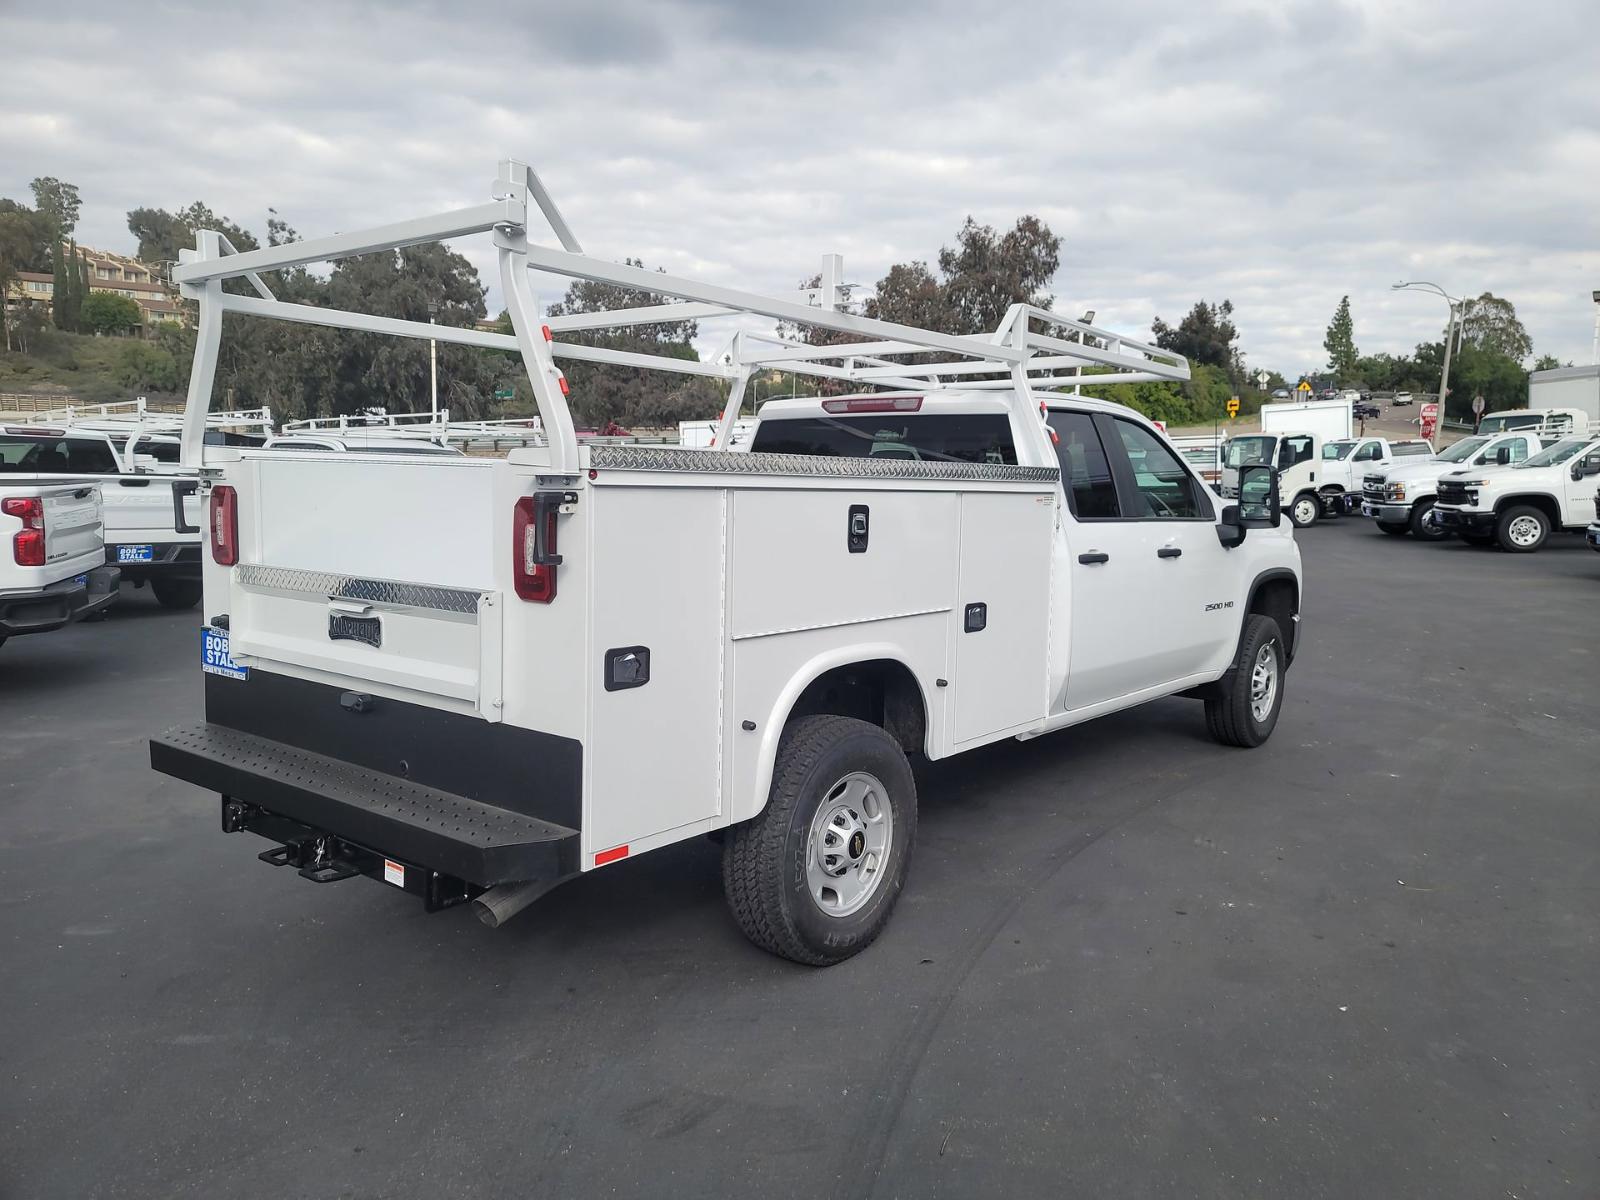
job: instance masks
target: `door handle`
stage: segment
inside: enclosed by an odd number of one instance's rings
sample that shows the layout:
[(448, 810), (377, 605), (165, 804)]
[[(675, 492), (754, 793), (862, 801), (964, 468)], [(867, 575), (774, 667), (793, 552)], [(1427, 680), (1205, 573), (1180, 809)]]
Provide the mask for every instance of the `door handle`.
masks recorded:
[(1158, 558), (1167, 559), (1174, 559), (1182, 556), (1182, 552), (1181, 548), (1168, 546), (1159, 548), (1156, 553)]
[(1097, 551), (1078, 555), (1079, 564), (1092, 565), (1105, 563), (1109, 561), (1109, 554)]

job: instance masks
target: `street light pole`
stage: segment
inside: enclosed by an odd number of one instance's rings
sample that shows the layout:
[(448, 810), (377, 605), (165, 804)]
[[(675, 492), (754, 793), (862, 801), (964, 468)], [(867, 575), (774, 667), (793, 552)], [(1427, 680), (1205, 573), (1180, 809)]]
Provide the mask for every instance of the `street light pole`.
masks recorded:
[[(437, 361), (436, 340), (430, 337), (430, 383), (431, 405), (431, 423), (436, 426), (438, 422), (437, 387)], [(430, 325), (436, 323), (434, 317), (430, 316)]]
[(1595, 328), (1592, 358), (1596, 365), (1600, 365), (1600, 289), (1592, 292), (1592, 298), (1596, 306)]
[(1431, 292), (1438, 295), (1446, 301), (1449, 311), (1449, 317), (1445, 338), (1443, 366), (1438, 405), (1438, 419), (1435, 432), (1435, 450), (1442, 435), (1447, 409), (1448, 384), (1453, 344), (1456, 338), (1458, 316), (1464, 324), (1464, 299), (1453, 298), (1437, 284), (1426, 281), (1403, 281), (1392, 285), (1392, 290), (1418, 289)]

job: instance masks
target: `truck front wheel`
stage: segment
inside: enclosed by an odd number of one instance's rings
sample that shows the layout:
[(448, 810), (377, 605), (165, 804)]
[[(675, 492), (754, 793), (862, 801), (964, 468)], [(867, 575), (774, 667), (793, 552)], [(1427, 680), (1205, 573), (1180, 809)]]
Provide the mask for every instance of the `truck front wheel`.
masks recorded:
[(732, 829), (723, 846), (723, 881), (732, 916), (750, 940), (771, 953), (806, 965), (833, 965), (867, 948), (883, 929), (902, 890), (915, 837), (917, 816), (915, 782), (903, 751), (882, 728), (864, 721), (831, 714), (796, 719), (782, 734), (767, 805), (757, 817)]
[(1509, 508), (1500, 516), (1496, 529), (1496, 540), (1503, 550), (1516, 553), (1527, 553), (1538, 550), (1547, 538), (1550, 528), (1549, 520), (1543, 512), (1531, 506), (1520, 505)]
[(1290, 520), (1296, 528), (1305, 528), (1314, 524), (1320, 515), (1321, 507), (1317, 493), (1305, 492), (1297, 496), (1289, 507)]
[(1450, 530), (1440, 524), (1434, 511), (1435, 500), (1425, 499), (1418, 502), (1412, 510), (1409, 525), (1412, 535), (1422, 541), (1440, 541), (1450, 536)]
[(1282, 705), (1286, 659), (1282, 637), (1276, 620), (1254, 613), (1247, 618), (1232, 679), (1222, 687), (1221, 693), (1204, 701), (1208, 729), (1212, 737), (1221, 744), (1252, 749), (1264, 743), (1274, 730)]

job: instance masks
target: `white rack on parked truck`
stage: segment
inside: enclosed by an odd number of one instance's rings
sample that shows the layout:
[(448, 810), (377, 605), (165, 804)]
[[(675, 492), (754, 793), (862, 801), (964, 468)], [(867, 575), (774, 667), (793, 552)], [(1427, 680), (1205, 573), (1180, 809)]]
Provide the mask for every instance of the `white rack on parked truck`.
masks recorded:
[[(883, 926), (903, 884), (917, 829), (909, 752), (937, 759), (1004, 738), (1028, 738), (1176, 692), (1202, 698), (1212, 734), (1229, 745), (1259, 745), (1277, 721), (1299, 616), (1299, 559), (1291, 531), (1278, 520), (1271, 466), (1241, 472), (1246, 505), (1222, 507), (1148, 420), (1119, 406), (1056, 390), (1086, 384), (1187, 378), (1188, 364), (1169, 352), (1027, 305), (1014, 305), (993, 335), (959, 336), (868, 319), (838, 306), (838, 258), (827, 258), (816, 295), (770, 297), (586, 256), (530, 168), (504, 162), (488, 206), (241, 254), (206, 230), (173, 277), (200, 309), (184, 440), (186, 461), (201, 469), (209, 507), (203, 639), (206, 721), (152, 739), (153, 766), (222, 794), (223, 827), (276, 839), (264, 858), (321, 882), (364, 873), (423, 896), (432, 908), (470, 900), (493, 925), (560, 880), (699, 834), (721, 834), (730, 908), (753, 942), (800, 962), (833, 963), (863, 948)], [(259, 316), (521, 352), (548, 443), (491, 459), (220, 448), (202, 440), (224, 314)], [(750, 374), (774, 366), (861, 389), (788, 414), (792, 451), (762, 453), (763, 416), (749, 452), (580, 444), (565, 400), (564, 357), (709, 376), (730, 386), (717, 444), (726, 448)], [(471, 233), (493, 234), (512, 336), (278, 302), (262, 274), (273, 270)], [(848, 335), (848, 343), (814, 347), (743, 329), (711, 363), (565, 343), (568, 331), (749, 314)], [(678, 303), (540, 319), (534, 271), (669, 295)], [(535, 244), (527, 228), (530, 205), (543, 212), (561, 248)], [(255, 296), (223, 292), (228, 278), (248, 278)]]

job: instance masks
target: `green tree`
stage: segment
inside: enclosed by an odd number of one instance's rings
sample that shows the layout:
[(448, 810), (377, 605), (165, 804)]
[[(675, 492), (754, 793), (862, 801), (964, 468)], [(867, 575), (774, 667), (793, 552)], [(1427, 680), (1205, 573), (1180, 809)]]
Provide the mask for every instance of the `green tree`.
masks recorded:
[(91, 286), (89, 269), (86, 255), (79, 254), (77, 258), (77, 286), (75, 290), (76, 300), (75, 314), (74, 318), (75, 328), (82, 329), (81, 309), (84, 303), (91, 294)]
[[(577, 425), (599, 427), (609, 420), (628, 426), (663, 426), (716, 413), (724, 395), (715, 380), (690, 376), (661, 376), (627, 367), (573, 361), (562, 364), (570, 386), (569, 402)], [(698, 361), (698, 354), (692, 343), (698, 328), (695, 321), (654, 323), (564, 334), (562, 340), (591, 346)], [(562, 299), (547, 310), (552, 317), (670, 303), (670, 297), (658, 293), (626, 289), (609, 283), (575, 280)], [(627, 259), (627, 266), (643, 267), (641, 260)], [(671, 387), (662, 388), (663, 379), (671, 380)]]
[(140, 208), (127, 212), (127, 222), (130, 233), (138, 240), (137, 256), (143, 263), (158, 264), (178, 261), (180, 249), (195, 247), (197, 230), (208, 229), (220, 232), (241, 252), (259, 248), (259, 243), (252, 234), (226, 217), (216, 214), (204, 203), (197, 201), (175, 212), (152, 208)]
[(108, 291), (91, 292), (84, 300), (79, 311), (80, 326), (83, 332), (95, 334), (123, 334), (138, 328), (141, 323), (142, 315), (138, 305), (130, 298)]
[(39, 255), (47, 241), (48, 223), (38, 214), (12, 201), (0, 201), (0, 325), (4, 325), (6, 349), (11, 349), (11, 318), (9, 293), (20, 272), (40, 269)]
[(1218, 305), (1212, 305), (1201, 299), (1175, 328), (1156, 316), (1152, 324), (1155, 345), (1184, 356), (1191, 364), (1210, 365), (1226, 370), (1234, 367), (1238, 354), (1236, 344), (1237, 330), (1231, 319), (1234, 309), (1230, 301), (1225, 299)]
[(123, 348), (116, 362), (115, 375), (118, 382), (130, 391), (149, 392), (178, 392), (187, 384), (186, 371), (180, 370), (177, 359), (168, 348), (142, 341), (133, 341)]
[(942, 248), (938, 257), (945, 302), (953, 331), (962, 334), (986, 333), (996, 328), (1011, 305), (1020, 301), (1048, 310), (1052, 297), (1045, 290), (1058, 269), (1061, 238), (1036, 216), (1024, 215), (1002, 236), (991, 226), (979, 225), (970, 215), (958, 232), (955, 246)]
[[(1533, 367), (1533, 371), (1544, 371), (1562, 368), (1563, 364), (1555, 355), (1545, 354), (1538, 357)], [(1566, 363), (1569, 367), (1574, 364)]]
[(49, 220), (56, 238), (68, 237), (74, 230), (80, 213), (81, 199), (77, 186), (51, 177), (39, 177), (32, 180), (30, 186), (34, 196), (36, 209)]
[(1461, 336), (1463, 344), (1470, 344), (1519, 362), (1531, 356), (1533, 349), (1531, 338), (1518, 318), (1512, 302), (1485, 292), (1476, 298), (1468, 298), (1462, 303)]
[(1359, 355), (1353, 339), (1353, 324), (1348, 295), (1342, 297), (1325, 335), (1324, 346), (1329, 355), (1329, 369), (1339, 383), (1347, 383), (1353, 380)]
[(66, 259), (63, 244), (58, 240), (53, 244), (52, 253), (53, 281), (52, 290), (52, 319), (56, 329), (69, 330), (71, 286), (66, 267)]

